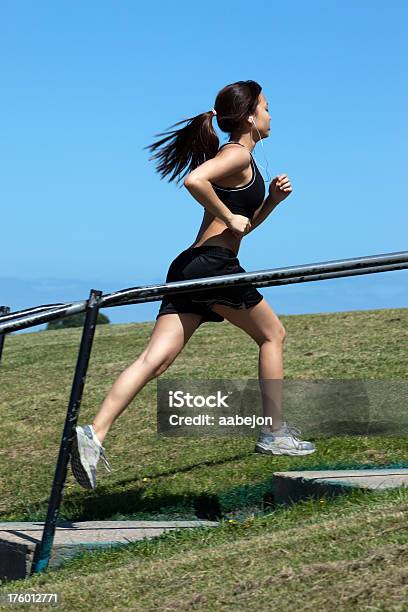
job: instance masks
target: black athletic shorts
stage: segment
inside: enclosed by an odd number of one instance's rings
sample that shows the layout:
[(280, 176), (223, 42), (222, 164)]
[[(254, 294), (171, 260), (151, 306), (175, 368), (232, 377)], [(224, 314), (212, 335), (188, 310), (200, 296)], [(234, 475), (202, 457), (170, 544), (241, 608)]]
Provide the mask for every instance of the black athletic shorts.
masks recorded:
[[(224, 304), (237, 309), (248, 308), (257, 304), (264, 298), (254, 285), (240, 287), (232, 286), (192, 292), (183, 294), (167, 294), (162, 300), (156, 319), (163, 314), (174, 313), (195, 313), (203, 315), (200, 325), (207, 321), (222, 322), (225, 318), (211, 310), (210, 306), (216, 303)], [(240, 264), (238, 259), (234, 252), (229, 248), (218, 246), (203, 245), (198, 247), (190, 247), (180, 253), (171, 263), (168, 270), (165, 283), (171, 282), (246, 272)]]

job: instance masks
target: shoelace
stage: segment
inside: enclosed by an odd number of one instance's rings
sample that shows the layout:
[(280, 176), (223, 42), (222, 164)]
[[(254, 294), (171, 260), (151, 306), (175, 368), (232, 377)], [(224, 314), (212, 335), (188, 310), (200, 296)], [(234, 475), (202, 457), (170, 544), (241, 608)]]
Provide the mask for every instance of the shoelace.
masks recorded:
[(108, 472), (112, 472), (111, 467), (109, 463), (105, 454), (105, 449), (102, 447), (101, 446), (100, 453), (100, 457), (101, 457)]
[(288, 433), (294, 437), (300, 438), (301, 432), (302, 431), (294, 426), (289, 426), (285, 421), (282, 427), (282, 431), (283, 431)]

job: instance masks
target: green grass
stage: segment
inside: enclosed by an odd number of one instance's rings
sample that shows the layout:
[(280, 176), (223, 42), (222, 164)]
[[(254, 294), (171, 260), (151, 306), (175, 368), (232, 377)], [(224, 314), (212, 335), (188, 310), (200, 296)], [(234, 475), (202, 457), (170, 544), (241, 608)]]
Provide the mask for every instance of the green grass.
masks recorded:
[(23, 592), (58, 593), (61, 601), (59, 610), (94, 610), (98, 600), (98, 607), (105, 610), (122, 609), (141, 610), (209, 610), (266, 609), (287, 610), (295, 601), (302, 602), (302, 609), (328, 610), (335, 606), (337, 610), (405, 610), (408, 593), (408, 489), (397, 489), (379, 493), (354, 491), (334, 499), (306, 500), (288, 508), (278, 507), (263, 517), (250, 516), (241, 522), (222, 521), (221, 527), (168, 532), (156, 538), (100, 551), (82, 553), (60, 568), (51, 569), (22, 581), (12, 581), (0, 587), (0, 593)]
[[(98, 469), (98, 488), (91, 493), (80, 488), (69, 470), (59, 518), (74, 520), (144, 518), (205, 518), (244, 521), (238, 524), (226, 522), (218, 529), (166, 533), (157, 540), (130, 545), (115, 551), (85, 554), (62, 567), (24, 582), (24, 589), (30, 585), (54, 587), (65, 595), (67, 610), (81, 594), (81, 609), (93, 608), (92, 593), (97, 591), (107, 609), (117, 606), (138, 609), (235, 609), (242, 606), (268, 608), (285, 609), (300, 594), (302, 606), (320, 607), (332, 597), (338, 607), (359, 604), (380, 611), (385, 592), (397, 606), (402, 603), (407, 565), (407, 534), (405, 525), (408, 496), (404, 490), (373, 494), (353, 493), (335, 500), (304, 502), (286, 510), (273, 505), (273, 472), (283, 470), (408, 466), (408, 442), (406, 437), (359, 437), (315, 438), (318, 452), (304, 458), (263, 456), (253, 453), (255, 438), (165, 438), (156, 436), (156, 380), (145, 386), (113, 426), (104, 443), (113, 472)], [(0, 493), (0, 520), (44, 520), (81, 336), (80, 328), (6, 336), (0, 371)], [(383, 310), (279, 317), (287, 331), (284, 362), (286, 380), (316, 379), (404, 380), (408, 378), (408, 309)], [(258, 347), (241, 331), (224, 322), (208, 323), (196, 332), (163, 378), (257, 379)], [(150, 336), (153, 323), (97, 326), (81, 407), (79, 423), (90, 422), (117, 375), (141, 354)]]

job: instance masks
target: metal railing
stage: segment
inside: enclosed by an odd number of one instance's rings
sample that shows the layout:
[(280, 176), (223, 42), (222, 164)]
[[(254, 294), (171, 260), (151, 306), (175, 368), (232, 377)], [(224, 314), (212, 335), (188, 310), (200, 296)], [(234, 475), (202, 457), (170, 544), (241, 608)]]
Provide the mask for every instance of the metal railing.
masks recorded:
[(50, 558), (75, 430), (77, 422), (93, 340), (98, 311), (103, 308), (161, 300), (164, 296), (189, 293), (199, 290), (204, 291), (220, 287), (252, 285), (258, 287), (275, 286), (397, 270), (408, 269), (408, 251), (396, 252), (353, 258), (234, 274), (215, 276), (155, 285), (134, 287), (103, 295), (101, 290), (92, 289), (87, 300), (64, 303), (48, 304), (10, 313), (7, 306), (0, 307), (0, 360), (4, 341), (5, 334), (24, 329), (81, 312), (85, 312), (85, 318), (67, 412), (41, 542), (36, 548), (31, 570), (31, 574), (40, 572), (47, 568)]

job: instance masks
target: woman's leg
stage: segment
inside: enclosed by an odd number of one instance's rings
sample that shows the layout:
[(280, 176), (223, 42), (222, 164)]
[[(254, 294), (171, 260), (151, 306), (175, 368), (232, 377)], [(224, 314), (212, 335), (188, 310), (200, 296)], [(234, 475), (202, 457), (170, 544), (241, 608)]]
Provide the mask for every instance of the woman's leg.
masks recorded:
[(194, 313), (179, 313), (177, 314), (164, 314), (157, 319), (148, 344), (137, 360), (125, 369), (116, 380), (103, 402), (92, 423), (96, 434), (101, 443), (117, 418), (131, 402), (139, 391), (143, 388), (145, 384), (165, 371), (181, 351), (201, 322), (202, 316)]
[(273, 431), (279, 429), (281, 425), (282, 393), (283, 379), (283, 345), (285, 337), (285, 330), (282, 324), (265, 299), (249, 309), (236, 309), (220, 304), (214, 304), (211, 308), (230, 322), (250, 335), (257, 343), (259, 347), (259, 358), (258, 369), (264, 417), (272, 417), (273, 425), (269, 428)]

